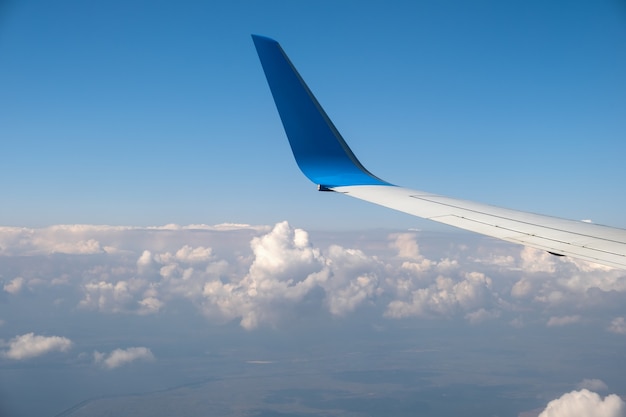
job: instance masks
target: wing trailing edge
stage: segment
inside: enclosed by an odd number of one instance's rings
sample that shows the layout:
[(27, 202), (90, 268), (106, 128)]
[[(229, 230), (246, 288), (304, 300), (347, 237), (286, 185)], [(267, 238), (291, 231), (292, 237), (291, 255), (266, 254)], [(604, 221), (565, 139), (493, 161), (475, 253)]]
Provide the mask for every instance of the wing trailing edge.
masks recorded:
[(276, 40), (256, 35), (252, 35), (260, 60), (297, 164), (303, 173), (323, 191), (334, 191), (413, 215), (507, 241), (544, 250), (556, 255), (565, 255), (626, 270), (626, 230), (622, 229), (513, 210), (438, 195), (393, 185), (375, 176), (361, 164), (333, 124)]

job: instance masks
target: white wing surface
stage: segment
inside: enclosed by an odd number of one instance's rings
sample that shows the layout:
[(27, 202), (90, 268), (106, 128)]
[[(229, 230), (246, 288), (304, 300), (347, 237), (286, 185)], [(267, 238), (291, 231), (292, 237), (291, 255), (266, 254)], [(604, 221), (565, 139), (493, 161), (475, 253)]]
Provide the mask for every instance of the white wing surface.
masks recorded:
[(513, 210), (429, 193), (396, 186), (376, 177), (361, 164), (350, 149), (277, 42), (269, 38), (253, 35), (255, 45), (296, 161), (303, 173), (323, 191), (333, 191), (410, 214), (507, 241), (545, 250), (555, 255), (573, 257), (617, 268), (626, 269), (626, 230), (594, 224)]

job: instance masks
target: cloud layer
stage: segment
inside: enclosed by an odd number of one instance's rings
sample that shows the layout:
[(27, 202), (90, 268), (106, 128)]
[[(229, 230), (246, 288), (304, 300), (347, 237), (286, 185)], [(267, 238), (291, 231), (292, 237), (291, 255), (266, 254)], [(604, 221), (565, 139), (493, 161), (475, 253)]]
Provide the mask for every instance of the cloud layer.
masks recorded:
[(614, 334), (626, 334), (623, 307), (626, 296), (626, 273), (597, 265), (556, 257), (540, 251), (477, 238), (468, 244), (448, 238), (449, 243), (444, 248), (418, 233), (391, 233), (378, 240), (356, 244), (336, 237), (328, 240), (328, 245), (315, 245), (308, 232), (282, 222), (273, 226), (223, 225), (162, 226), (145, 228), (78, 225), (56, 226), (40, 229), (0, 227), (0, 254), (13, 266), (12, 273), (3, 275), (2, 288), (7, 297), (21, 297), (45, 293), (51, 290), (58, 295), (54, 303), (62, 302), (74, 309), (108, 314), (165, 315), (178, 300), (191, 304), (209, 320), (221, 323), (237, 320), (244, 329), (278, 325), (305, 304), (310, 311), (347, 318), (360, 308), (367, 308), (390, 320), (432, 319), (461, 320), (473, 325), (500, 320), (517, 326), (538, 321), (551, 328), (596, 324)]

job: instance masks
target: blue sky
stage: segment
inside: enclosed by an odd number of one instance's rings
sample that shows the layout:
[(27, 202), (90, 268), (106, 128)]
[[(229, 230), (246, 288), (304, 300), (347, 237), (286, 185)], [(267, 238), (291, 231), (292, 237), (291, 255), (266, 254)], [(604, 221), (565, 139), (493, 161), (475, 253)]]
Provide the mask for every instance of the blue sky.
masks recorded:
[(287, 219), (294, 224), (313, 229), (392, 227), (433, 227), (430, 223), (333, 195), (320, 195), (295, 166), (250, 37), (251, 32), (277, 38), (363, 164), (378, 176), (400, 185), (515, 208), (626, 227), (623, 211), (626, 195), (623, 191), (626, 120), (626, 9), (620, 2), (464, 1), (393, 2), (357, 1), (278, 2), (230, 1), (194, 2), (133, 1), (83, 2), (14, 1), (2, 6), (0, 37), (0, 150), (1, 224), (35, 227), (57, 224), (149, 225), (235, 222), (266, 225)]

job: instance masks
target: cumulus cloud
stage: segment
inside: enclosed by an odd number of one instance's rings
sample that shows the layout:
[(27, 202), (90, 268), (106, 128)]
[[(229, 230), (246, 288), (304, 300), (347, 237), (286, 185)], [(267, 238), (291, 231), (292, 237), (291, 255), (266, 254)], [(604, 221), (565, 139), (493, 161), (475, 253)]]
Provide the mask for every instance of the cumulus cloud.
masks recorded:
[(425, 258), (420, 254), (419, 246), (416, 240), (417, 233), (398, 233), (390, 235), (390, 239), (392, 240), (391, 246), (398, 250), (398, 256), (403, 258), (407, 258), (420, 261)]
[[(212, 249), (209, 247), (192, 247), (188, 245), (184, 245), (174, 253), (164, 253), (156, 256), (156, 259), (163, 264), (169, 264), (179, 262), (190, 264), (206, 262), (212, 258)], [(148, 265), (151, 263), (146, 258), (146, 256), (150, 256), (149, 250), (144, 252), (138, 261), (138, 265)]]
[(168, 300), (182, 296), (195, 301), (200, 297), (204, 283), (221, 272), (220, 267), (225, 265), (221, 259), (214, 262), (211, 247), (184, 245), (175, 250), (158, 253), (145, 249), (137, 259), (134, 266), (112, 268), (108, 265), (92, 269), (89, 275), (90, 279), (82, 284), (83, 298), (79, 303), (79, 307), (110, 313), (122, 313), (153, 314), (162, 310)]
[[(390, 234), (392, 248), (397, 249), (399, 258), (403, 259), (400, 268), (395, 268), (392, 276), (388, 276), (385, 281), (396, 298), (389, 303), (384, 314), (389, 318), (424, 317), (452, 317), (459, 313), (472, 325), (500, 317), (501, 312), (495, 306), (500, 305), (500, 299), (493, 286), (492, 280), (484, 273), (467, 269), (473, 268), (477, 258), (466, 255), (466, 264), (462, 266), (458, 259), (444, 258), (437, 260), (425, 258), (416, 241), (418, 235), (413, 233)], [(467, 247), (459, 245), (459, 254), (467, 251)], [(503, 266), (500, 261), (497, 266)]]
[(255, 328), (262, 322), (274, 323), (277, 318), (277, 310), (281, 305), (292, 304), (300, 300), (321, 281), (327, 279), (327, 274), (321, 273), (325, 263), (319, 250), (310, 244), (308, 234), (305, 230), (291, 228), (286, 221), (278, 224), (270, 232), (251, 241), (251, 248), (253, 252), (253, 261), (244, 277), (227, 282), (220, 280), (211, 280), (205, 284), (202, 293), (206, 300), (205, 311), (208, 315), (218, 315), (227, 319), (239, 317), (241, 326), (247, 329)]
[(529, 247), (524, 247), (521, 252), (520, 256), (522, 269), (527, 272), (534, 273), (542, 272), (553, 273), (556, 271), (556, 263), (559, 262), (559, 258), (544, 251)]
[(623, 317), (617, 317), (612, 320), (612, 321), (608, 328), (609, 331), (616, 334), (626, 334), (626, 319)]
[(192, 263), (205, 262), (211, 259), (212, 253), (212, 248), (199, 247), (193, 248), (189, 245), (185, 245), (175, 253), (175, 258), (183, 262)]
[(145, 269), (151, 266), (153, 262), (152, 261), (152, 255), (150, 251), (148, 250), (144, 250), (141, 255), (137, 261), (137, 265), (140, 273), (145, 271)]
[(479, 272), (470, 272), (464, 274), (459, 280), (439, 275), (432, 284), (425, 288), (419, 288), (411, 292), (409, 300), (395, 300), (390, 303), (385, 313), (386, 317), (397, 318), (416, 316), (443, 315), (450, 315), (459, 310), (464, 311), (470, 311), (484, 306), (493, 295), (491, 291), (492, 283), (490, 278)]
[(391, 242), (390, 246), (397, 250), (397, 257), (403, 260), (401, 267), (404, 271), (408, 272), (415, 277), (422, 276), (435, 269), (438, 273), (449, 272), (459, 267), (457, 260), (454, 259), (444, 258), (437, 260), (429, 259), (422, 254), (419, 245), (417, 241), (418, 233), (394, 233), (389, 236)]
[(164, 305), (164, 302), (155, 297), (146, 297), (138, 302), (140, 307), (138, 313), (143, 315), (148, 314), (153, 314), (159, 312)]
[(626, 413), (626, 405), (620, 397), (614, 394), (609, 395), (602, 399), (598, 394), (587, 389), (583, 389), (578, 391), (574, 391), (565, 394), (559, 398), (550, 402), (539, 417), (624, 417)]
[(516, 282), (513, 286), (511, 290), (511, 296), (515, 298), (525, 298), (532, 294), (534, 288), (532, 282), (527, 278), (523, 278)]
[(88, 240), (80, 240), (76, 242), (61, 242), (54, 245), (49, 245), (47, 248), (48, 251), (52, 253), (77, 254), (93, 254), (102, 253), (103, 249), (98, 241), (94, 239), (90, 239)]
[(520, 253), (521, 275), (511, 289), (511, 297), (521, 300), (530, 299), (551, 308), (573, 307), (578, 309), (596, 306), (605, 305), (615, 298), (617, 294), (626, 294), (626, 274), (621, 270), (609, 268), (597, 264), (576, 260), (568, 257), (564, 258), (558, 258), (539, 250), (524, 247)]
[(326, 304), (330, 312), (335, 315), (344, 315), (356, 309), (360, 304), (382, 293), (383, 289), (379, 285), (379, 276), (382, 272), (383, 265), (377, 260), (366, 255), (363, 251), (356, 249), (347, 249), (333, 244), (329, 249), (325, 259), (328, 278), (319, 284), (326, 291)]
[(233, 276), (228, 279), (211, 279), (205, 283), (202, 291), (204, 312), (211, 317), (220, 317), (227, 320), (238, 318), (242, 327), (252, 329), (264, 323), (273, 325), (288, 311), (317, 289), (324, 294), (323, 304), (332, 315), (343, 316), (353, 311), (361, 305), (381, 294), (380, 277), (385, 266), (381, 262), (360, 250), (331, 245), (325, 252), (311, 244), (307, 231), (291, 227), (287, 222), (277, 223), (269, 233), (251, 239), (250, 246), (252, 253), (250, 266), (242, 277)]
[(93, 355), (95, 363), (100, 365), (107, 369), (114, 369), (138, 360), (143, 361), (153, 361), (155, 358), (151, 350), (145, 347), (131, 347), (126, 349), (116, 349), (108, 354), (96, 351), (95, 350)]
[(7, 292), (11, 294), (18, 294), (22, 289), (24, 285), (24, 278), (20, 277), (17, 277), (5, 284), (3, 288), (5, 292)]
[(586, 268), (578, 271), (572, 274), (568, 277), (560, 281), (563, 287), (574, 293), (584, 293), (591, 289), (597, 289), (604, 292), (614, 291), (621, 292), (626, 292), (626, 275), (622, 270), (605, 269), (604, 267), (598, 268), (589, 267), (589, 265), (596, 265), (585, 263)]
[(17, 360), (22, 360), (40, 356), (55, 351), (65, 352), (70, 349), (72, 345), (72, 341), (68, 338), (56, 336), (44, 336), (36, 335), (31, 332), (11, 339), (8, 344), (9, 349), (4, 352), (4, 356), (10, 359)]
[(496, 319), (500, 316), (500, 311), (496, 310), (489, 311), (483, 308), (477, 310), (466, 314), (465, 317), (471, 324), (477, 324), (481, 323), (485, 321)]
[(132, 309), (134, 298), (133, 290), (135, 286), (142, 285), (136, 280), (127, 281), (120, 280), (115, 282), (99, 281), (86, 283), (83, 287), (84, 297), (79, 303), (80, 307), (98, 310), (108, 312), (123, 312)]

